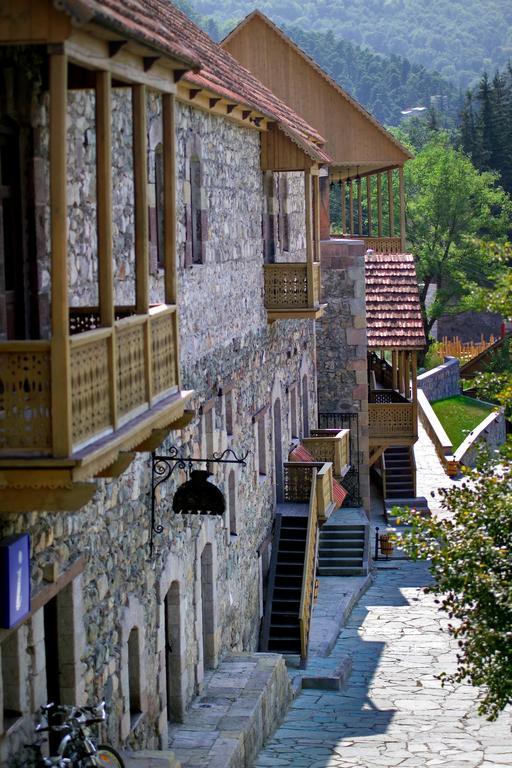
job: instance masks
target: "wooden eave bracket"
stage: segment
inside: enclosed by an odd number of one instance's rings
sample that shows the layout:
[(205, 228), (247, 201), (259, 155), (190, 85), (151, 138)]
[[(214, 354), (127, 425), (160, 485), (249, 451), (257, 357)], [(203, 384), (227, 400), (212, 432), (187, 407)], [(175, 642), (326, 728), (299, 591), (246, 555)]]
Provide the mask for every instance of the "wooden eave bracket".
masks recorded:
[(160, 60), (161, 56), (145, 56), (147, 57), (143, 57), (143, 68), (145, 72), (149, 71), (154, 65), (156, 63)]
[(202, 89), (200, 88), (190, 88), (189, 91), (189, 96), (190, 100), (194, 99), (201, 93)]
[(54, 487), (30, 487), (27, 477), (27, 485), (23, 487), (5, 486), (0, 489), (0, 513), (49, 512), (73, 512), (79, 510), (91, 500), (97, 488), (95, 483), (79, 482), (74, 482), (64, 487), (60, 486)]
[(112, 58), (127, 44), (128, 40), (109, 40), (108, 43), (109, 57)]
[(134, 460), (136, 456), (135, 451), (125, 451), (120, 453), (116, 461), (115, 461), (108, 467), (96, 473), (95, 477), (100, 478), (117, 478), (125, 471)]

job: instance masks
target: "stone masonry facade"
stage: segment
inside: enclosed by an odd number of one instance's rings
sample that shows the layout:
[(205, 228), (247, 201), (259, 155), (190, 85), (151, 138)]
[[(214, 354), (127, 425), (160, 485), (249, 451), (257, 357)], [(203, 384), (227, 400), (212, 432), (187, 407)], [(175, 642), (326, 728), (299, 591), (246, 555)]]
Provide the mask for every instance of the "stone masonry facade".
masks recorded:
[[(183, 431), (172, 433), (158, 451), (165, 454), (172, 444), (189, 456), (204, 456), (231, 446), (239, 455), (249, 451), (246, 468), (232, 465), (216, 468), (214, 481), (225, 493), (228, 508), (223, 518), (173, 515), (170, 507), (176, 486), (186, 478), (177, 471), (173, 482), (158, 488), (157, 517), (165, 532), (155, 539), (155, 556), (149, 557), (151, 473), (150, 454), (140, 454), (117, 480), (98, 480), (94, 499), (76, 513), (34, 513), (3, 516), (0, 526), (0, 537), (31, 530), (32, 592), (60, 577), (75, 563), (76, 574), (55, 598), (62, 672), (59, 685), (63, 702), (90, 703), (106, 696), (111, 710), (103, 739), (132, 747), (166, 746), (168, 720), (179, 720), (202, 684), (205, 669), (214, 667), (225, 653), (257, 650), (269, 540), (275, 505), (274, 462), (286, 460), (294, 423), (300, 423), (301, 432), (316, 424), (316, 368), (315, 331), (313, 321), (281, 321), (268, 326), (263, 305), (263, 249), (262, 216), (265, 204), (258, 132), (177, 102), (177, 154), (178, 284), (182, 388), (196, 390), (191, 406), (197, 415)], [(97, 306), (96, 200), (93, 94), (87, 90), (71, 94), (68, 102), (70, 163), (68, 181), (71, 306)], [(130, 94), (123, 88), (114, 90), (113, 126), (115, 279), (117, 304), (128, 306), (134, 301), (134, 226)], [(21, 663), (20, 700), (25, 717), (12, 733), (0, 739), (0, 764), (31, 738), (32, 714), (47, 701), (44, 611), (42, 607), (17, 631), (13, 651)], [(44, 234), (48, 232), (47, 187), (47, 105), (44, 98), (35, 111), (39, 175), (39, 293), (49, 294), (51, 276)], [(290, 174), (287, 182), (288, 250), (276, 258), (305, 259), (304, 208), (302, 179)], [(148, 179), (150, 206), (158, 210), (157, 156), (161, 135), (160, 97), (148, 96)], [(201, 224), (201, 263), (189, 263), (186, 256), (190, 225), (186, 214), (195, 193)], [(164, 300), (157, 253), (151, 263), (151, 300)], [(191, 156), (199, 166), (200, 190), (192, 190)], [(258, 421), (264, 420), (264, 446), (258, 445)], [(307, 390), (308, 426), (301, 400)]]

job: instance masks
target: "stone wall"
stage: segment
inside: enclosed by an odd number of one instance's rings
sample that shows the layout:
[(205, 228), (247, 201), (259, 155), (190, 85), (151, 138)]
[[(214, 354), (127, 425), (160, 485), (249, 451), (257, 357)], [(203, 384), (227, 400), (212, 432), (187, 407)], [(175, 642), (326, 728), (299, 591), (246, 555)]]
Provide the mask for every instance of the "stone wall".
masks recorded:
[(469, 433), (463, 442), (457, 449), (454, 454), (455, 460), (464, 465), (472, 468), (476, 465), (479, 455), (487, 450), (492, 455), (506, 441), (506, 421), (503, 408), (501, 408), (497, 411), (490, 414), (476, 427)]
[(359, 444), (360, 490), (364, 507), (369, 510), (369, 479), (367, 355), (365, 300), (365, 279), (364, 246), (362, 241), (333, 240), (321, 242), (322, 300), (328, 304), (325, 314), (317, 324), (318, 386), (318, 407), (320, 412), (356, 412), (359, 419)]
[[(185, 478), (181, 471), (157, 492), (157, 518), (165, 533), (155, 539), (154, 557), (149, 553), (151, 482), (150, 455), (141, 453), (117, 480), (98, 479), (94, 499), (76, 513), (3, 515), (0, 525), (0, 537), (30, 530), (32, 539), (32, 585), (33, 595), (64, 573), (83, 556), (83, 571), (73, 582), (73, 600), (56, 608), (59, 632), (67, 637), (67, 675), (74, 684), (65, 691), (79, 703), (107, 697), (110, 710), (104, 739), (136, 748), (166, 745), (168, 716), (178, 718), (202, 685), (205, 665), (214, 665), (224, 653), (257, 649), (262, 599), (262, 558), (268, 543), (275, 505), (275, 426), (280, 432), (282, 454), (277, 461), (285, 460), (291, 439), (291, 390), (297, 393), (295, 420), (301, 421), (301, 386), (306, 376), (310, 426), (317, 424), (314, 323), (310, 321), (281, 321), (268, 327), (262, 302), (263, 248), (261, 229), (262, 193), (258, 132), (236, 126), (230, 121), (177, 105), (179, 305), (182, 387), (194, 389), (195, 418), (184, 431), (172, 433), (159, 450), (163, 454), (174, 444), (186, 455), (201, 457), (229, 446), (239, 453), (249, 452), (246, 467), (235, 467), (235, 494), (228, 495), (229, 466), (216, 468), (214, 480), (235, 506), (236, 536), (230, 532), (230, 508), (222, 518), (177, 516), (170, 511), (174, 490)], [(85, 91), (75, 94), (69, 103), (70, 189), (70, 294), (79, 305), (95, 302), (95, 243), (85, 242), (81, 203), (94, 221), (95, 189), (91, 94)], [(129, 303), (133, 293), (133, 188), (129, 161), (130, 129), (128, 91), (115, 91), (114, 125), (118, 135), (114, 152), (115, 182), (116, 301)], [(0, 762), (30, 739), (31, 715), (46, 699), (44, 609), (39, 609), (20, 631), (21, 654), (26, 661), (27, 715), (8, 740), (0, 738)], [(192, 134), (201, 138), (204, 203), (208, 225), (204, 263), (185, 268), (187, 183), (186, 144)], [(259, 474), (255, 414), (265, 419), (266, 475)], [(159, 144), (159, 101), (148, 99), (150, 152)], [(128, 674), (129, 642), (136, 636), (140, 657), (137, 674)], [(43, 253), (39, 262), (43, 292), (51, 287), (47, 253)], [(139, 685), (140, 719), (130, 715), (130, 688)], [(228, 435), (226, 393), (230, 389), (234, 426)], [(302, 258), (298, 215), (292, 240), (298, 247), (295, 258)], [(46, 131), (47, 112), (43, 103), (38, 116), (42, 137)], [(152, 277), (153, 296), (159, 293), (161, 276), (157, 269)], [(298, 207), (300, 183), (293, 179), (294, 198)]]
[(460, 368), (459, 359), (452, 357), (446, 357), (444, 363), (418, 376), (418, 386), (424, 393), (430, 402), (460, 394)]

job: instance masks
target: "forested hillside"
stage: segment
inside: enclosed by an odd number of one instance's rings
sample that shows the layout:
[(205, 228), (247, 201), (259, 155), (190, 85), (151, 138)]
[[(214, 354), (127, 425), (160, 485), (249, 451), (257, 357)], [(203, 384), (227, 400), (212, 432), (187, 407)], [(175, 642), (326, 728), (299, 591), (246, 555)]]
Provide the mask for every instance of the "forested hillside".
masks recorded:
[[(399, 125), (401, 118), (401, 111), (408, 107), (431, 107), (431, 96), (440, 96), (445, 98), (436, 101), (436, 107), (445, 119), (443, 124), (457, 118), (462, 105), (458, 89), (439, 75), (396, 55), (384, 56), (336, 37), (332, 32), (305, 31), (295, 26), (282, 25), (283, 30), (335, 80), (377, 118), (382, 123), (388, 125)], [(197, 13), (187, 0), (177, 0), (176, 4), (215, 39), (220, 39), (223, 35), (216, 22)]]
[(512, 66), (509, 65), (505, 71), (496, 73), (492, 79), (484, 74), (477, 87), (467, 94), (461, 117), (461, 141), (463, 150), (471, 157), (475, 166), (481, 170), (499, 170), (503, 187), (512, 194)]
[(506, 0), (435, 0), (315, 0), (191, 0), (197, 13), (214, 18), (223, 34), (256, 7), (271, 17), (278, 25), (292, 24), (303, 29), (318, 31), (332, 31), (338, 37), (387, 55), (397, 54), (451, 79), (457, 87), (465, 87), (475, 81), (485, 69), (492, 72), (498, 67), (503, 67), (512, 56), (512, 2)]

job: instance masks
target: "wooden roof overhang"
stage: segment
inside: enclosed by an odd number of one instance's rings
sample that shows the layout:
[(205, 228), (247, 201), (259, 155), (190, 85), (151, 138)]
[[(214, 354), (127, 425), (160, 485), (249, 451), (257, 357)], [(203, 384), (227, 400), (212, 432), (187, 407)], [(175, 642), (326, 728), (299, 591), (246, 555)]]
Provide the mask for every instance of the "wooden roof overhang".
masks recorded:
[(397, 140), (368, 112), (333, 80), (306, 54), (260, 11), (256, 10), (247, 16), (220, 44), (277, 95), (309, 123), (315, 126), (325, 140), (325, 150), (331, 157), (330, 177), (340, 179), (360, 177), (402, 167), (412, 154)]

